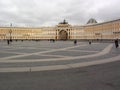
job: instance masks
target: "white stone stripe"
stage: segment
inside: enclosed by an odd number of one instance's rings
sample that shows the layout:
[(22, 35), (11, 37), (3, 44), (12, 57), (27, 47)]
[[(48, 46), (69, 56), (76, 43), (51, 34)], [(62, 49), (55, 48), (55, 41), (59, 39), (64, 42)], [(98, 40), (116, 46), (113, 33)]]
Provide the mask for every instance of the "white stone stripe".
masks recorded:
[(101, 56), (109, 53), (112, 48), (113, 44), (109, 44), (111, 45), (108, 45), (105, 49), (98, 53), (89, 55), (79, 56), (72, 57), (58, 58), (53, 58), (47, 59), (43, 59), (33, 60), (35, 59), (31, 60), (0, 60), (0, 62), (9, 63), (23, 62), (39, 62), (52, 61), (60, 61), (64, 60), (62, 61), (68, 60), (81, 59), (85, 58), (89, 58)]
[(79, 63), (72, 64), (60, 65), (46, 66), (32, 67), (22, 67), (8, 68), (0, 68), (0, 72), (26, 72), (41, 71), (45, 71), (56, 70), (69, 69), (83, 67), (94, 65), (102, 64), (111, 62), (120, 61), (120, 55), (117, 56), (112, 58), (97, 60), (98, 61), (94, 61)]
[(67, 57), (71, 57), (72, 56), (67, 56), (61, 55), (57, 55), (45, 54), (40, 54), (40, 56), (46, 56), (55, 57), (59, 57), (63, 58)]
[(69, 51), (74, 52), (72, 51), (77, 52), (94, 52), (92, 53), (96, 52), (100, 52), (98, 51), (94, 51), (82, 50), (66, 50)]
[(99, 61), (99, 59), (95, 61), (87, 62), (79, 63), (71, 64), (67, 64), (70, 66), (74, 68), (81, 67), (83, 67), (93, 65), (101, 64), (113, 62), (118, 61), (120, 61), (120, 55), (118, 55), (118, 56), (110, 58), (104, 59), (100, 59)]
[(0, 59), (9, 59), (21, 57), (33, 55), (41, 54), (48, 53), (52, 52), (61, 51), (74, 48), (82, 46), (87, 46), (85, 45), (77, 45), (79, 46), (74, 46), (65, 48), (55, 49), (52, 50), (39, 52), (27, 54), (23, 55), (19, 55), (13, 56), (2, 58)]

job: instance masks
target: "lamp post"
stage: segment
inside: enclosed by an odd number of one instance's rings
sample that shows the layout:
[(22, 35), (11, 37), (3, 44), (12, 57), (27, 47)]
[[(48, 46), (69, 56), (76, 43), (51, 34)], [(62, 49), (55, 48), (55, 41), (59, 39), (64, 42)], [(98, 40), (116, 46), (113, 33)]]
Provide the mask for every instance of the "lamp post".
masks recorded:
[(12, 37), (11, 36), (12, 32), (11, 28), (9, 31), (10, 37), (10, 41), (12, 41)]
[(10, 28), (9, 32), (10, 36), (10, 42), (12, 42), (12, 29), (11, 31), (12, 24), (10, 24)]

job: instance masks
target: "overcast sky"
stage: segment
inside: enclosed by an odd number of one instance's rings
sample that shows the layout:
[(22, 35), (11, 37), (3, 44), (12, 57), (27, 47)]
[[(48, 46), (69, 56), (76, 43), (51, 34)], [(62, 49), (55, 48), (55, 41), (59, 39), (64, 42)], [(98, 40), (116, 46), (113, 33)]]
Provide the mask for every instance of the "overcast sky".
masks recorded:
[(0, 26), (5, 26), (10, 25), (11, 22), (13, 25), (14, 26), (28, 26), (32, 27), (47, 26), (53, 26), (57, 24), (65, 19), (71, 24), (75, 25), (76, 24), (85, 24), (90, 18), (94, 18), (99, 22), (111, 20), (120, 18), (120, 0), (0, 0)]

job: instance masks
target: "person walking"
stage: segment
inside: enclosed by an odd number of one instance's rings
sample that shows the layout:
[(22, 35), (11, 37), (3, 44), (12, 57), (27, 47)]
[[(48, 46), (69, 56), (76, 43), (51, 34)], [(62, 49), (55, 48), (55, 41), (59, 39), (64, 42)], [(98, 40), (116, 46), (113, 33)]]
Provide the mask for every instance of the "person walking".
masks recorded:
[(7, 42), (8, 46), (10, 43), (10, 41), (8, 39)]
[(118, 48), (119, 46), (118, 39), (116, 39), (115, 42), (115, 47)]
[(77, 43), (77, 40), (74, 40), (74, 45), (78, 44)]
[(89, 41), (89, 44), (91, 44), (91, 41)]

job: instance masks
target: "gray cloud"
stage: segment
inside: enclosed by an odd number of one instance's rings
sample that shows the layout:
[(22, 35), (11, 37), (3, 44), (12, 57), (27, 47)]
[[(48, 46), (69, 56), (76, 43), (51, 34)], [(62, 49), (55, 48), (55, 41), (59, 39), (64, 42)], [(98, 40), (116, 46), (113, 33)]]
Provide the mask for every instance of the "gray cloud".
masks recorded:
[(50, 26), (55, 25), (60, 22), (65, 18), (66, 19), (72, 24), (85, 24), (90, 18), (94, 18), (101, 22), (101, 21), (105, 21), (119, 18), (120, 12), (120, 5), (119, 7), (120, 0), (0, 0), (0, 25), (9, 25), (9, 23), (13, 23), (14, 26), (36, 26), (34, 27), (41, 26)]

